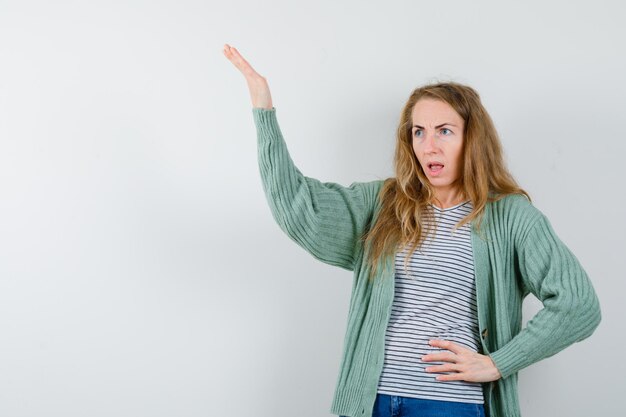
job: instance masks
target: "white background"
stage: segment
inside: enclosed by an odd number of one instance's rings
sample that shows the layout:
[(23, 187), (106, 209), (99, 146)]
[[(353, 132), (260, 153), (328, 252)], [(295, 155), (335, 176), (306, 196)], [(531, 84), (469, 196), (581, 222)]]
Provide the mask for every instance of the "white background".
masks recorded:
[[(626, 94), (624, 3), (617, 1), (456, 1), (232, 1), (177, 1), (0, 1), (0, 416), (37, 416), (328, 416), (338, 371), (352, 280), (351, 272), (320, 263), (284, 235), (273, 221), (261, 186), (251, 105), (244, 79), (222, 54), (223, 43), (234, 44), (270, 83), (279, 121), (294, 161), (305, 175), (344, 185), (391, 176), (395, 128), (402, 107), (412, 89), (431, 80), (455, 80), (477, 88), (500, 133), (512, 173), (588, 272), (601, 300), (603, 321), (592, 337), (519, 372), (522, 414), (532, 416), (620, 415), (626, 371), (624, 364), (625, 178), (624, 98)], [(542, 306), (532, 295), (524, 304), (525, 322)]]

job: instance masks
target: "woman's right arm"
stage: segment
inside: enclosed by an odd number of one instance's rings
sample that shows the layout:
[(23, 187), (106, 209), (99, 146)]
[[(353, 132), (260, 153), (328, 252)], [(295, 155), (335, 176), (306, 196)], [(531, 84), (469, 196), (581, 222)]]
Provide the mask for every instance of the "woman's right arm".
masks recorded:
[(266, 80), (257, 73), (252, 68), (234, 48), (226, 46), (224, 53), (246, 77), (253, 104), (252, 110), (258, 137), (259, 167), (264, 189), (272, 214), (283, 231), (315, 257), (329, 264), (352, 270), (354, 266), (357, 243), (371, 221), (379, 190), (382, 184), (380, 180), (362, 183), (354, 183), (347, 187), (331, 182), (323, 183), (316, 179), (304, 176), (297, 168), (291, 158), (276, 118), (276, 109), (272, 106), (271, 97)]

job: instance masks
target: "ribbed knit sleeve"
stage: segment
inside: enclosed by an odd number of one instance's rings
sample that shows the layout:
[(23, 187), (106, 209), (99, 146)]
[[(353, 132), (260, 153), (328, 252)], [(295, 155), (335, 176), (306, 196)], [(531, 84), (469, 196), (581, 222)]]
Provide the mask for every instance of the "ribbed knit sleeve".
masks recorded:
[(326, 263), (350, 270), (354, 269), (356, 249), (358, 240), (365, 231), (372, 216), (381, 181), (356, 182), (347, 187), (331, 182), (323, 182), (303, 175), (294, 164), (290, 156), (276, 118), (276, 109), (253, 108), (253, 115), (257, 131), (259, 168), (264, 189), (273, 217), (284, 232), (292, 239), (316, 258)]
[(543, 303), (543, 307), (526, 325), (524, 329), (500, 349), (490, 354), (496, 366), (504, 378), (540, 360), (551, 356), (572, 344), (590, 336), (602, 320), (599, 301), (591, 282), (576, 257), (557, 236), (545, 215), (541, 214), (518, 249), (518, 261), (523, 284)]

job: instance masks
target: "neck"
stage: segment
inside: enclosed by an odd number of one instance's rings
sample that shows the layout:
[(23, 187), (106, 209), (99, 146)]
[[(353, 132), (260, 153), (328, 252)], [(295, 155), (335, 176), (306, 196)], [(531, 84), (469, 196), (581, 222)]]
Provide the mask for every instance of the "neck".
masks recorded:
[(442, 193), (440, 192), (436, 194), (433, 200), (433, 204), (440, 208), (444, 209), (455, 206), (467, 200), (461, 191), (455, 191), (457, 190), (446, 193)]

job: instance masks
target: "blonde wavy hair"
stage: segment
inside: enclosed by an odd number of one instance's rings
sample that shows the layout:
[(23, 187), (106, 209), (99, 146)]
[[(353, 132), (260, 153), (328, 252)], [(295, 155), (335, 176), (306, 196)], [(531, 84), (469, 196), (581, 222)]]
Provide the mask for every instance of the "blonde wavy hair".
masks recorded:
[(380, 211), (372, 227), (361, 237), (367, 252), (367, 262), (370, 268), (370, 281), (374, 277), (381, 261), (400, 247), (411, 245), (404, 262), (405, 268), (411, 255), (429, 234), (435, 231), (436, 225), (434, 221), (433, 212), (429, 205), (434, 202), (434, 190), (414, 152), (412, 142), (412, 110), (419, 99), (426, 98), (440, 100), (450, 105), (464, 121), (462, 160), (459, 186), (463, 199), (471, 201), (474, 209), (454, 226), (455, 230), (476, 218), (479, 231), (486, 203), (499, 200), (509, 194), (523, 194), (531, 202), (530, 194), (520, 188), (506, 167), (501, 143), (493, 122), (483, 105), (477, 92), (471, 87), (454, 82), (438, 82), (419, 87), (412, 92), (402, 111), (398, 128), (394, 160), (395, 176), (385, 181), (378, 197), (381, 203)]

